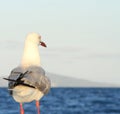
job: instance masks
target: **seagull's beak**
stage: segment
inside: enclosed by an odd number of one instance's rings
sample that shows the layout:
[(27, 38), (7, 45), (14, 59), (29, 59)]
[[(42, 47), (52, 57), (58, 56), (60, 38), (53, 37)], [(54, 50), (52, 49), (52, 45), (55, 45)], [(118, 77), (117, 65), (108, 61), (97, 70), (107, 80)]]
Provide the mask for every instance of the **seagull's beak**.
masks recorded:
[(40, 45), (44, 47), (48, 47), (47, 46), (44, 42), (40, 41)]

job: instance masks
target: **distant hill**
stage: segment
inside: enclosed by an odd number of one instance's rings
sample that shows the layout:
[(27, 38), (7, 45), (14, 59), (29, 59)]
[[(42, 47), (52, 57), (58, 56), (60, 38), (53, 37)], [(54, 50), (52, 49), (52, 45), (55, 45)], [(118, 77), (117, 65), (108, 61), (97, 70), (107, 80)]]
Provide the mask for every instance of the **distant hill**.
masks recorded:
[(120, 86), (112, 84), (105, 83), (95, 82), (87, 80), (74, 78), (65, 76), (63, 76), (56, 74), (48, 73), (46, 74), (51, 80), (53, 88), (54, 87), (120, 87)]
[[(46, 73), (46, 74), (50, 79), (52, 83), (52, 87), (120, 87), (119, 85), (110, 84), (106, 83), (95, 82), (87, 80), (82, 79), (78, 79), (70, 77), (60, 75), (51, 73)], [(2, 76), (0, 79), (0, 87), (6, 87), (7, 85), (7, 81), (2, 79)]]

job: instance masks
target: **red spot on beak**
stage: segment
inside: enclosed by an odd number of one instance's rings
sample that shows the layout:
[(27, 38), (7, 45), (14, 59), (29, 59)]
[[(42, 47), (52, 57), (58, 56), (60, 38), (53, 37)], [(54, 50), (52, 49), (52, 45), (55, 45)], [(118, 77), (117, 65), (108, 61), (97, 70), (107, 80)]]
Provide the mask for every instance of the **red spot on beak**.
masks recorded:
[(41, 40), (40, 44), (41, 46), (46, 47), (48, 46), (43, 42)]

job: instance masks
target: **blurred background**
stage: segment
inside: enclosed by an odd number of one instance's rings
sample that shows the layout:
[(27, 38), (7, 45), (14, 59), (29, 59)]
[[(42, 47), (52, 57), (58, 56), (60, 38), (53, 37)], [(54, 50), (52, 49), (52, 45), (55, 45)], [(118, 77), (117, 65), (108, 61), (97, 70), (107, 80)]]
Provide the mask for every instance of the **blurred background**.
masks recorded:
[[(120, 88), (112, 88), (115, 87), (120, 87), (120, 20), (120, 0), (1, 0), (0, 3), (0, 86), (7, 86), (7, 81), (3, 81), (2, 77), (7, 77), (12, 69), (20, 64), (21, 59), (24, 46), (25, 36), (30, 32), (37, 32), (42, 36), (42, 40), (47, 44), (47, 48), (39, 47), (40, 49), (41, 65), (46, 71), (52, 82), (52, 85), (57, 88), (51, 88), (50, 92), (44, 97), (40, 101), (41, 106), (40, 108), (42, 114), (48, 113), (49, 114), (120, 114)], [(19, 113), (19, 104), (15, 102), (9, 94), (6, 87), (0, 87), (0, 103), (2, 104), (0, 108), (0, 114), (14, 114)], [(30, 103), (25, 103), (24, 107), (26, 114), (31, 114), (36, 113), (35, 107), (35, 103), (34, 102)], [(101, 88), (95, 88), (97, 87), (103, 87)], [(63, 87), (65, 88), (58, 88)]]
[(19, 65), (20, 63), (26, 35), (30, 32), (37, 32), (42, 36), (42, 40), (47, 44), (48, 48), (44, 48), (40, 47), (40, 51), (41, 61), (42, 67), (48, 72), (66, 76), (74, 78), (88, 80), (96, 82), (104, 82), (114, 84), (120, 84), (120, 49), (120, 20), (120, 6), (119, 8), (120, 1), (118, 0), (112, 1), (114, 0), (51, 0), (19, 0), (21, 1), (15, 0), (9, 1), (5, 0), (0, 2), (0, 55), (0, 63), (1, 77), (6, 76), (10, 73), (11, 69)]

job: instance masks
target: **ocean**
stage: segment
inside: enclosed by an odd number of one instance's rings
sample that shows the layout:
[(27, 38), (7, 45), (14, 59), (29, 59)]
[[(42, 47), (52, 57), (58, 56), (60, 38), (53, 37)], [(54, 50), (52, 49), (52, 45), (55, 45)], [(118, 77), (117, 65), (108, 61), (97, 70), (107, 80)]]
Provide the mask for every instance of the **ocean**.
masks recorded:
[[(40, 102), (40, 106), (41, 114), (120, 114), (120, 88), (52, 88), (49, 93), (49, 94), (43, 97)], [(0, 114), (19, 114), (19, 104), (15, 102), (11, 96), (9, 94), (7, 88), (0, 88)], [(30, 102), (32, 103), (26, 103), (24, 104), (25, 114), (37, 114), (35, 104), (35, 102)]]

